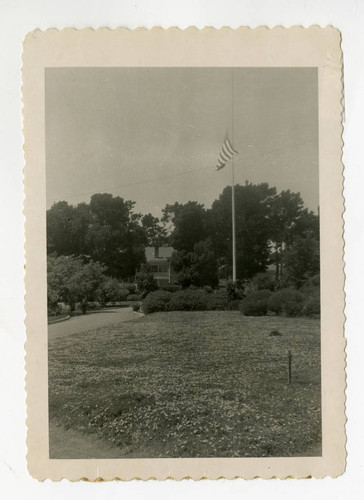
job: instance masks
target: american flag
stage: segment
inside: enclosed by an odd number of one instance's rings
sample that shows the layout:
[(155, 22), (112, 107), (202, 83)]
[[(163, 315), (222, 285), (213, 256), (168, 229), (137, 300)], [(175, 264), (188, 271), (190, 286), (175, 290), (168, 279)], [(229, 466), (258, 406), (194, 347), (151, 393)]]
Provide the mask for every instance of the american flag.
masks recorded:
[(216, 169), (219, 170), (223, 168), (229, 160), (231, 160), (234, 155), (239, 153), (238, 152), (234, 150), (228, 138), (226, 138), (222, 146), (221, 152), (220, 152), (217, 165), (216, 164)]

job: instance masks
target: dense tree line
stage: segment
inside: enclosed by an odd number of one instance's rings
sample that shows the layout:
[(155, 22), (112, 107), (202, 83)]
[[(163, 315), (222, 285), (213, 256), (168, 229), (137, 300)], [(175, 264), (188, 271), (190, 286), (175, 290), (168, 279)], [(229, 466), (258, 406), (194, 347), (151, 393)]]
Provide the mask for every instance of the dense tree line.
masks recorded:
[[(109, 194), (96, 194), (92, 196), (89, 204), (83, 203), (73, 206), (64, 201), (56, 203), (47, 211), (47, 245), (48, 255), (54, 258), (65, 256), (81, 257), (86, 262), (100, 263), (103, 273), (114, 279), (130, 281), (145, 262), (145, 246), (173, 246), (172, 264), (182, 286), (216, 286), (220, 278), (229, 278), (232, 273), (232, 248), (231, 187), (226, 187), (208, 210), (203, 205), (193, 201), (182, 204), (165, 205), (161, 220), (151, 214), (142, 215), (134, 211), (134, 202)], [(270, 265), (274, 267), (275, 283), (299, 287), (307, 280), (319, 273), (319, 217), (305, 207), (300, 195), (287, 190), (280, 193), (266, 183), (256, 184), (235, 185), (237, 270), (237, 277), (241, 280), (248, 279), (265, 272)]]
[(148, 241), (147, 234), (141, 222), (141, 215), (133, 212), (134, 202), (124, 200), (120, 197), (114, 197), (110, 194), (96, 194), (92, 196), (89, 204), (82, 203), (74, 207), (63, 201), (55, 204), (47, 212), (47, 235), (48, 255), (85, 255), (105, 265), (108, 275), (120, 279), (127, 279), (134, 276), (135, 272), (144, 260), (144, 248)]

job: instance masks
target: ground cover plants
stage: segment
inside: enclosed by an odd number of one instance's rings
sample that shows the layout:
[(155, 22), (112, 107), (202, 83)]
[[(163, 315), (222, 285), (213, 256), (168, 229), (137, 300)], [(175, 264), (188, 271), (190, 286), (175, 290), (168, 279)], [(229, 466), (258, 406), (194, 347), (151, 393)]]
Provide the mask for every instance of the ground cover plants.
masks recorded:
[[(320, 371), (320, 322), (312, 318), (247, 317), (236, 311), (206, 311), (201, 312), (160, 312), (114, 326), (54, 340), (49, 343), (49, 416), (52, 423), (105, 441), (120, 451), (120, 457), (219, 457), (298, 456), (321, 455)], [(292, 352), (292, 384), (287, 381), (287, 352)], [(55, 459), (59, 450), (52, 445), (52, 432), (50, 438), (50, 456)], [(281, 335), (269, 335), (274, 330)], [(92, 456), (97, 458), (97, 447)]]

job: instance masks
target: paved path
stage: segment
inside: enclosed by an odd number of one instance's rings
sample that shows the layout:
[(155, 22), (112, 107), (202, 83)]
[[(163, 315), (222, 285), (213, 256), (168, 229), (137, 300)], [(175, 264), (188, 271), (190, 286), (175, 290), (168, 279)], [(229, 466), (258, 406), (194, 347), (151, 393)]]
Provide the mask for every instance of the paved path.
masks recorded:
[(112, 308), (89, 312), (85, 315), (76, 316), (64, 321), (57, 323), (48, 325), (48, 339), (52, 340), (60, 337), (64, 337), (75, 334), (89, 331), (97, 328), (115, 324), (130, 320), (137, 319), (138, 315), (134, 314), (131, 307), (125, 307), (123, 308)]

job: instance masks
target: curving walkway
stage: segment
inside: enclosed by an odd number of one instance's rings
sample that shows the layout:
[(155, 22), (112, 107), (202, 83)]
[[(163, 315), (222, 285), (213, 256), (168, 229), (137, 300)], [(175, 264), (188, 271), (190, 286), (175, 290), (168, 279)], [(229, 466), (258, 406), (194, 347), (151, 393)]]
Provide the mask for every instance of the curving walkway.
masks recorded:
[(91, 311), (84, 315), (72, 317), (68, 320), (53, 324), (48, 325), (48, 340), (50, 341), (58, 338), (89, 331), (98, 328), (115, 324), (126, 321), (137, 319), (138, 317), (133, 311), (131, 307), (125, 307), (123, 308), (114, 308)]

